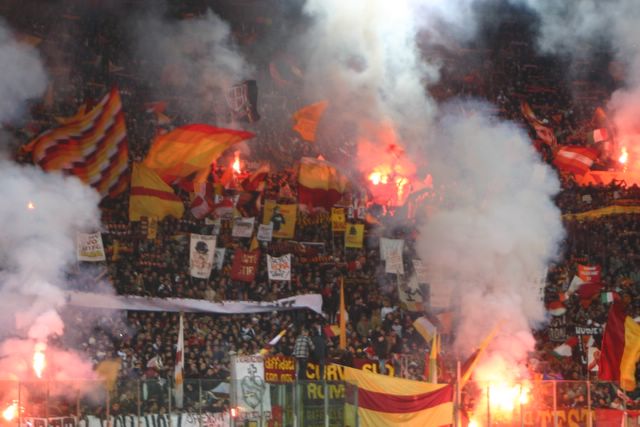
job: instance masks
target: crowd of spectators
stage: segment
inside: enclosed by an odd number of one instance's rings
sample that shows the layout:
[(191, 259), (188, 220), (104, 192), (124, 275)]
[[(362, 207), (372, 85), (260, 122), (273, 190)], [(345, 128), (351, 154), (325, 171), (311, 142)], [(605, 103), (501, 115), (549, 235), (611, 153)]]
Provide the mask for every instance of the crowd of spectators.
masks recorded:
[[(293, 263), (291, 282), (269, 282), (263, 255), (254, 282), (236, 282), (229, 277), (235, 248), (248, 249), (252, 239), (231, 237), (232, 221), (224, 217), (215, 223), (194, 218), (187, 207), (184, 218), (159, 220), (157, 236), (147, 239), (146, 223), (128, 221), (128, 193), (102, 203), (103, 238), (108, 261), (98, 267), (82, 265), (68, 274), (75, 290), (105, 291), (105, 282), (122, 295), (203, 299), (211, 301), (238, 300), (270, 301), (303, 293), (322, 294), (324, 317), (305, 310), (245, 315), (185, 314), (185, 377), (209, 380), (215, 385), (229, 380), (231, 354), (255, 354), (285, 327), (289, 331), (270, 352), (296, 356), (295, 345), (302, 327), (317, 334), (328, 347), (327, 356), (348, 363), (354, 357), (390, 361), (398, 367), (393, 372), (408, 378), (424, 379), (424, 356), (431, 346), (414, 330), (413, 320), (424, 313), (409, 311), (399, 298), (395, 275), (385, 274), (378, 247), (380, 236), (405, 239), (405, 270), (410, 272), (416, 233), (413, 218), (400, 219), (377, 206), (367, 206), (376, 220), (352, 219), (367, 226), (363, 249), (345, 249), (343, 233), (333, 233), (328, 213), (299, 211), (293, 242), (312, 244), (318, 250), (316, 261)], [(455, 96), (479, 97), (494, 103), (497, 115), (520, 123), (536, 139), (520, 111), (520, 101), (525, 100), (543, 117), (549, 117), (559, 142), (584, 144), (593, 110), (604, 103), (613, 83), (577, 77), (570, 88), (561, 85), (562, 63), (536, 56), (531, 34), (521, 30), (517, 18), (490, 38), (491, 56), (486, 48), (472, 45), (444, 52), (442, 81), (429, 90), (440, 100)], [(36, 131), (54, 126), (56, 116), (72, 115), (82, 102), (96, 99), (110, 87), (119, 86), (126, 114), (131, 160), (142, 160), (159, 125), (155, 116), (144, 109), (149, 88), (137, 77), (113, 71), (113, 63), (133, 71), (141, 58), (128, 57), (114, 20), (91, 15), (90, 19), (69, 17), (61, 32), (49, 33), (41, 50), (49, 66), (65, 64), (75, 72), (53, 75), (57, 95), (52, 103), (34, 105), (32, 109)], [(78, 348), (95, 364), (114, 357), (121, 360), (120, 379), (158, 380), (171, 377), (178, 332), (178, 313), (84, 311), (73, 308), (64, 313), (67, 332), (63, 340), (66, 346)], [(603, 290), (617, 293), (633, 317), (640, 315), (637, 281), (638, 214), (632, 213), (585, 219), (565, 218), (566, 235), (561, 260), (549, 270), (544, 302), (553, 303), (567, 288), (579, 264), (601, 266)], [(289, 117), (302, 104), (270, 79), (268, 65), (257, 71), (260, 85), (262, 120), (250, 126), (257, 135), (245, 152), (245, 164), (267, 160), (274, 166), (267, 177), (262, 198), (284, 203), (297, 200), (296, 162), (303, 156), (322, 154), (340, 164), (351, 149), (348, 144), (305, 144), (291, 132)], [(580, 326), (599, 328), (592, 338), (598, 347), (610, 304), (595, 298), (585, 301), (574, 297), (563, 302), (566, 312), (535, 332), (537, 343), (531, 364), (533, 373), (547, 378), (576, 380), (591, 378), (597, 373), (588, 371), (588, 355), (577, 351), (570, 357), (555, 357), (552, 350)], [(563, 188), (555, 201), (563, 214), (577, 214), (618, 203), (640, 201), (640, 188), (619, 181), (607, 186), (582, 187), (563, 176)], [(217, 232), (217, 246), (227, 248), (221, 269), (215, 269), (207, 281), (189, 276), (189, 233), (210, 234)], [(326, 326), (337, 323), (341, 277), (345, 277), (348, 349), (339, 351), (337, 338), (325, 335)], [(191, 122), (179, 109), (179, 99), (168, 113), (174, 117), (169, 127)], [(33, 135), (33, 126), (13, 130), (18, 143), (26, 143)], [(617, 404), (611, 394), (595, 392), (602, 407)], [(22, 31), (42, 31), (42, 23), (20, 21)], [(259, 243), (263, 254), (279, 254), (277, 244)], [(444, 379), (453, 377), (451, 359), (443, 371)], [(214, 172), (220, 176), (228, 166), (222, 161)], [(548, 161), (552, 153), (542, 145), (541, 156)], [(565, 333), (551, 337), (550, 328), (564, 329)], [(53, 55), (53, 47), (75, 55)], [(574, 390), (568, 400), (584, 395)], [(18, 161), (29, 161), (18, 152)]]

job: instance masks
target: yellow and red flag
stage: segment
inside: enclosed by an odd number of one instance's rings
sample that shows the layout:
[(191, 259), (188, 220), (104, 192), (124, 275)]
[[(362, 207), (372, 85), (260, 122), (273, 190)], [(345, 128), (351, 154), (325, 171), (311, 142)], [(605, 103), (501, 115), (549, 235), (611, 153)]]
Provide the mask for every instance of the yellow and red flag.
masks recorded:
[(182, 218), (184, 211), (184, 205), (181, 199), (175, 195), (173, 189), (158, 177), (156, 173), (140, 163), (134, 163), (131, 180), (131, 184), (129, 208), (129, 217), (130, 221), (138, 221), (143, 217), (156, 217), (161, 219), (167, 216), (172, 216), (178, 218)]
[(319, 122), (328, 105), (328, 101), (321, 101), (305, 106), (293, 114), (293, 119), (295, 123), (292, 129), (300, 134), (303, 139), (310, 142), (314, 142), (316, 138), (316, 133)]
[(454, 409), (453, 400), (453, 384), (433, 384), (397, 378), (347, 367), (343, 367), (345, 382), (347, 381), (345, 417), (348, 425), (356, 425), (347, 421), (354, 416), (356, 411), (362, 427), (395, 426), (445, 426), (452, 425)]
[(301, 159), (298, 177), (298, 195), (299, 203), (317, 207), (323, 207), (328, 210), (339, 200), (346, 191), (349, 183), (348, 179), (338, 171), (336, 167), (329, 163), (323, 160), (306, 157)]
[(104, 197), (108, 195), (115, 196), (124, 190), (127, 184), (128, 156), (128, 148), (125, 121), (120, 96), (117, 90), (113, 88), (93, 109), (83, 114), (82, 107), (78, 114), (59, 127), (45, 132), (24, 147), (24, 151), (32, 153), (33, 161), (46, 171), (61, 171), (73, 175), (94, 188)]
[(242, 141), (254, 137), (253, 133), (237, 130), (225, 129), (203, 124), (193, 124), (178, 128), (166, 134), (158, 136), (153, 143), (149, 152), (144, 161), (145, 166), (153, 170), (167, 183), (172, 183), (182, 179), (207, 170), (213, 162), (221, 156), (224, 151), (233, 145)]
[(621, 388), (627, 391), (633, 391), (636, 387), (636, 379), (635, 374), (636, 364), (640, 358), (640, 325), (625, 313), (623, 302), (615, 302), (610, 309), (603, 337), (601, 356), (599, 362), (599, 380), (619, 381)]
[(346, 323), (347, 315), (345, 306), (344, 287), (344, 280), (345, 279), (341, 278), (340, 283), (340, 294), (339, 313), (340, 317), (339, 322), (339, 328), (340, 332), (339, 341), (339, 348), (342, 350), (346, 349)]

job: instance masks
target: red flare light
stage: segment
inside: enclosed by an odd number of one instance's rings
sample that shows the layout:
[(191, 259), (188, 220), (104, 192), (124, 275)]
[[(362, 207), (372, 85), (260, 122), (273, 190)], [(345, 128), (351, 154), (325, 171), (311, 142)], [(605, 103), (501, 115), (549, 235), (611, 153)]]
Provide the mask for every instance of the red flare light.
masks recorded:
[(33, 368), (34, 372), (38, 378), (42, 378), (43, 373), (46, 366), (46, 358), (45, 356), (46, 344), (42, 343), (37, 343), (34, 348), (33, 361)]
[(35, 208), (35, 206), (33, 202), (29, 201), (27, 205), (27, 209), (32, 210), (36, 209)]
[(15, 401), (5, 408), (2, 413), (2, 418), (3, 416), (4, 420), (9, 422), (14, 420), (18, 415), (18, 403)]
[(627, 147), (622, 147), (620, 156), (619, 156), (618, 160), (620, 164), (626, 164), (628, 160), (628, 152), (626, 148)]
[(234, 154), (234, 160), (232, 164), (232, 168), (236, 174), (240, 174), (241, 172), (240, 154), (237, 150)]

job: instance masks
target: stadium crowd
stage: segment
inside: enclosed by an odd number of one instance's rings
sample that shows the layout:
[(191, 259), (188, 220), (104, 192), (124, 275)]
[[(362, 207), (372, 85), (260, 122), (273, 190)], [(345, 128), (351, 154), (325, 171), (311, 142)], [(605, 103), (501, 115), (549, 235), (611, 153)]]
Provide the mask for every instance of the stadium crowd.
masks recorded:
[[(423, 312), (410, 310), (399, 297), (396, 274), (385, 274), (379, 251), (379, 237), (404, 239), (404, 270), (411, 274), (417, 221), (399, 209), (367, 204), (367, 216), (351, 220), (365, 225), (365, 237), (362, 249), (344, 248), (344, 233), (333, 233), (328, 212), (299, 211), (293, 242), (311, 244), (318, 251), (315, 261), (293, 262), (291, 282), (269, 282), (264, 254), (280, 254), (277, 243), (259, 242), (263, 255), (254, 281), (244, 283), (230, 278), (234, 249), (249, 249), (253, 239), (231, 237), (232, 221), (228, 218), (196, 219), (187, 207), (183, 219), (168, 217), (158, 222), (157, 236), (147, 238), (148, 222), (131, 222), (128, 218), (128, 194), (102, 201), (103, 239), (108, 260), (99, 266), (81, 263), (68, 277), (76, 290), (110, 291), (110, 284), (117, 294), (202, 299), (211, 301), (238, 300), (270, 301), (302, 293), (320, 293), (323, 300), (323, 316), (305, 310), (244, 315), (185, 314), (185, 378), (208, 380), (212, 389), (230, 378), (230, 354), (256, 354), (283, 329), (288, 328), (283, 338), (269, 352), (293, 356), (296, 339), (304, 328), (324, 344), (314, 346), (309, 360), (340, 359), (344, 364), (355, 358), (392, 361), (397, 376), (425, 380), (425, 357), (430, 347), (412, 324)], [(623, 201), (640, 201), (640, 188), (619, 181), (606, 186), (579, 186), (568, 176), (562, 176), (563, 187), (555, 200), (563, 214), (566, 233), (560, 261), (550, 268), (543, 296), (549, 311), (549, 324), (534, 332), (538, 343), (529, 363), (534, 378), (580, 380), (598, 376), (590, 367), (588, 336), (593, 338), (591, 346), (599, 347), (610, 303), (599, 297), (606, 292), (615, 292), (633, 317), (640, 316), (637, 251), (640, 230), (637, 213), (581, 217), (572, 215), (591, 211)], [(484, 60), (485, 48), (469, 46), (447, 54), (441, 83), (429, 90), (438, 99), (460, 96), (484, 98), (494, 103), (497, 115), (517, 122), (530, 133), (543, 159), (550, 162), (553, 148), (540, 141), (519, 109), (523, 100), (548, 119), (559, 143), (585, 144), (594, 109), (603, 105), (614, 81), (582, 80), (574, 82), (573, 94), (558, 85), (561, 65), (537, 56), (530, 37), (515, 20), (492, 39), (492, 60)], [(56, 47), (56, 52), (75, 52), (74, 57), (47, 56), (48, 49), (41, 49), (48, 64), (65, 64), (75, 72), (54, 74), (55, 98), (32, 106), (33, 121), (28, 126), (12, 129), (19, 146), (28, 142), (39, 131), (55, 125), (55, 117), (72, 115), (83, 102), (99, 99), (109, 87), (118, 86), (123, 100), (131, 160), (143, 160), (155, 133), (194, 121), (180, 110), (186, 100), (172, 98), (166, 114), (172, 117), (171, 123), (159, 123), (157, 116), (145, 107), (151, 89), (136, 73), (136, 65), (144, 60), (123, 49), (116, 22), (94, 16), (90, 19), (68, 19), (63, 30), (43, 42)], [(121, 359), (120, 379), (146, 379), (162, 390), (173, 371), (178, 330), (178, 313), (134, 312), (119, 313), (72, 309), (64, 313), (66, 329), (64, 344), (84, 352), (93, 363), (115, 358)], [(300, 140), (292, 133), (289, 116), (303, 105), (270, 77), (268, 62), (257, 69), (262, 120), (245, 125), (257, 134), (242, 154), (246, 169), (237, 181), (251, 174), (248, 165), (266, 161), (272, 164), (261, 199), (284, 203), (297, 201), (296, 163), (304, 156), (322, 155), (339, 164), (349, 160), (333, 146), (320, 140), (315, 146)], [(221, 268), (213, 270), (209, 279), (196, 279), (189, 275), (189, 233), (208, 234), (217, 233), (217, 247), (227, 249)], [(601, 266), (601, 287), (589, 295), (575, 294), (561, 300), (580, 264)], [(329, 335), (327, 326), (336, 324), (339, 308), (341, 276), (345, 278), (347, 316), (347, 350), (338, 349), (338, 337)], [(447, 353), (449, 336), (445, 333), (441, 380), (454, 377), (455, 355)], [(610, 408), (620, 404), (620, 399), (605, 386), (594, 391), (599, 405)], [(567, 406), (584, 406), (584, 393), (574, 386), (561, 395)], [(570, 355), (556, 355), (553, 350), (573, 336), (581, 341)], [(123, 391), (114, 412), (132, 410), (136, 397)], [(23, 31), (37, 31), (44, 24), (38, 21), (17, 23)], [(233, 28), (237, 35), (259, 32), (254, 25)], [(230, 163), (226, 157), (213, 173), (222, 177)], [(209, 408), (223, 409), (226, 400), (210, 399)], [(16, 160), (29, 163), (29, 156), (16, 149)], [(433, 315), (429, 318), (441, 328), (447, 328)], [(155, 404), (166, 409), (166, 401), (161, 398)], [(347, 210), (351, 203), (347, 194), (343, 201)], [(213, 115), (201, 119), (221, 120)], [(584, 327), (589, 333), (575, 332)], [(241, 48), (251, 50), (250, 42)], [(239, 192), (232, 188), (227, 195)]]

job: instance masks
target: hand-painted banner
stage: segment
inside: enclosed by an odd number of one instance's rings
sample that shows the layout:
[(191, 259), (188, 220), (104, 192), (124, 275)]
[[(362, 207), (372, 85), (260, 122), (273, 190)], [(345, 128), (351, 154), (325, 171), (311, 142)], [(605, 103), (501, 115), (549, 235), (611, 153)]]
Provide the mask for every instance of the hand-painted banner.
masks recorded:
[(349, 223), (346, 228), (347, 230), (345, 234), (345, 248), (362, 248), (364, 239), (364, 224), (357, 224)]
[(288, 238), (290, 239), (294, 237), (297, 218), (297, 204), (276, 204), (276, 202), (272, 200), (267, 200), (264, 205), (263, 224), (273, 223), (273, 237), (278, 238)]
[(78, 261), (100, 262), (106, 260), (102, 238), (100, 232), (90, 233), (84, 233), (78, 232), (76, 237), (77, 249), (77, 257)]
[(391, 255), (396, 254), (400, 254), (401, 257), (404, 247), (404, 240), (400, 239), (391, 239), (382, 237), (384, 238), (380, 238), (380, 259), (386, 261)]
[(260, 257), (260, 250), (246, 251), (238, 248), (235, 252), (232, 266), (231, 275), (232, 280), (235, 280), (247, 282), (252, 282), (255, 277)]
[[(166, 414), (146, 414), (139, 417), (135, 415), (119, 415), (110, 417), (108, 423), (103, 419), (90, 415), (84, 416), (84, 427), (102, 427), (106, 425), (117, 426), (130, 426), (137, 425), (138, 422), (145, 426), (166, 426), (197, 427), (226, 427), (230, 425), (230, 418), (228, 412), (211, 413), (177, 413), (173, 412), (170, 417)], [(76, 421), (75, 417), (70, 417), (66, 418), (59, 418), (63, 422), (57, 423), (55, 418), (23, 418), (25, 425), (38, 426), (44, 426), (48, 425), (57, 426), (75, 426)], [(82, 421), (78, 425), (83, 426)]]
[(193, 234), (191, 234), (190, 245), (190, 275), (197, 278), (208, 279), (211, 273), (213, 267), (216, 241), (216, 236)]
[(258, 228), (257, 237), (259, 241), (271, 242), (273, 237), (273, 223), (268, 223), (270, 224), (260, 224)]
[(232, 358), (231, 380), (234, 385), (234, 401), (239, 410), (239, 418), (243, 420), (254, 420), (262, 418), (269, 419), (271, 418), (270, 388), (265, 381), (265, 368), (262, 356), (236, 356)]
[(283, 281), (291, 281), (291, 254), (287, 254), (280, 257), (272, 257), (267, 254), (268, 275), (270, 280)]
[(252, 218), (247, 218), (239, 217), (234, 220), (232, 231), (232, 237), (248, 238), (252, 237), (255, 219), (256, 218), (250, 217)]
[[(206, 300), (185, 299), (177, 298), (151, 298), (135, 296), (112, 295), (80, 292), (67, 292), (66, 297), (67, 304), (72, 306), (116, 310), (132, 310), (136, 311), (210, 313), (229, 314), (246, 314), (299, 309), (309, 309), (322, 315), (322, 296), (318, 294), (307, 294), (290, 297), (270, 302), (254, 301), (231, 301), (213, 302)], [(11, 301), (20, 301), (25, 304), (31, 303), (31, 297), (25, 297), (11, 296)]]
[(268, 356), (264, 358), (265, 374), (265, 380), (269, 383), (280, 384), (293, 383), (295, 378), (296, 368), (295, 357), (278, 355), (276, 356)]

